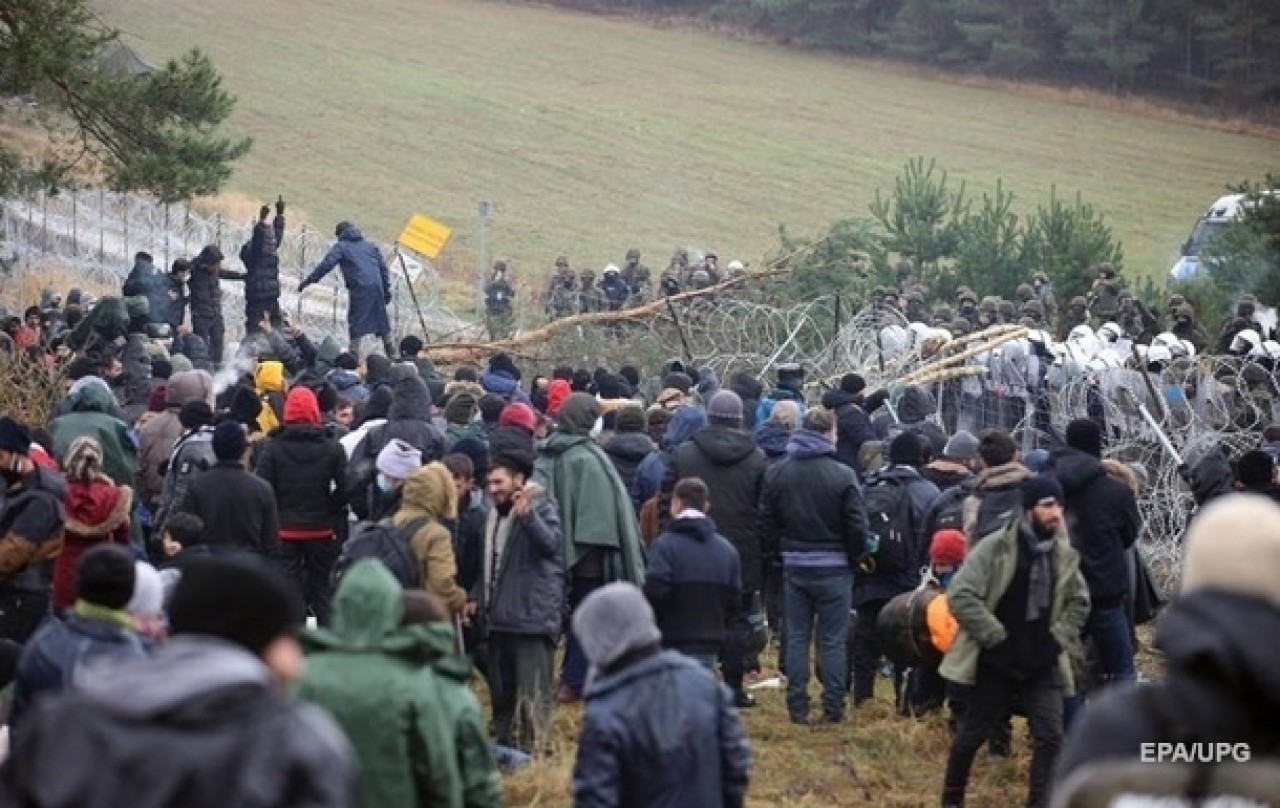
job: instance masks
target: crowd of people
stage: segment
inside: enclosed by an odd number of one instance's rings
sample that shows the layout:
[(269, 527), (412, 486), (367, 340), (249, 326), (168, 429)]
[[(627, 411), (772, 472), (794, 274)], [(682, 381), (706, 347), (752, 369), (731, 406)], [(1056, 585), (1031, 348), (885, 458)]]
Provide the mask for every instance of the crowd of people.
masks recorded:
[[(871, 391), (856, 372), (816, 394), (800, 364), (780, 364), (770, 380), (737, 371), (723, 385), (715, 372), (671, 359), (661, 369), (556, 367), (537, 375), (504, 353), (445, 374), (416, 335), (391, 346), (385, 326), (314, 344), (261, 295), (248, 302), (257, 326), (225, 364), (219, 330), (201, 326), (196, 276), (213, 283), (226, 272), (207, 247), (191, 268), (160, 276), (141, 254), (121, 298), (49, 297), (8, 332), (20, 360), (57, 368), (69, 383), (45, 424), (0, 417), (0, 678), (13, 685), (8, 721), (12, 746), (0, 785), (19, 805), (498, 805), (499, 770), (557, 750), (549, 729), (556, 705), (586, 702), (572, 785), (576, 805), (743, 805), (753, 764), (740, 712), (756, 706), (750, 686), (774, 646), (793, 724), (844, 726), (888, 679), (901, 720), (946, 709), (955, 735), (938, 785), (942, 806), (962, 806), (977, 751), (1005, 758), (1017, 742), (1009, 717), (1024, 714), (1030, 729), (1029, 806), (1041, 806), (1135, 755), (1144, 740), (1244, 741), (1273, 754), (1279, 706), (1271, 648), (1256, 641), (1280, 626), (1280, 426), (1269, 427), (1233, 465), (1219, 454), (1187, 475), (1212, 478), (1195, 492), (1205, 511), (1187, 535), (1183, 589), (1155, 636), (1170, 665), (1166, 682), (1137, 685), (1135, 626), (1155, 616), (1139, 545), (1141, 470), (1107, 457), (1108, 431), (1096, 418), (1076, 418), (1054, 444), (1025, 454), (1006, 427), (948, 422), (928, 384)], [(357, 230), (348, 224), (307, 284), (335, 267), (379, 270)], [(1003, 316), (962, 292), (958, 317), (981, 327)], [(385, 286), (360, 301), (351, 282), (355, 319), (377, 318)], [(1052, 318), (1043, 278), (1022, 308)], [(882, 290), (878, 304), (911, 312), (915, 294)], [(634, 251), (621, 278), (631, 299), (642, 264)], [(388, 353), (358, 354), (363, 332), (383, 338)], [(488, 718), (470, 687), (477, 673), (488, 687)], [(261, 216), (264, 245), (283, 228), (283, 201), (274, 226)], [(821, 693), (815, 712), (808, 683), (815, 665)], [(1119, 294), (1108, 323), (1135, 303)], [(1263, 328), (1250, 311), (1236, 334)], [(695, 271), (679, 283), (714, 284)]]

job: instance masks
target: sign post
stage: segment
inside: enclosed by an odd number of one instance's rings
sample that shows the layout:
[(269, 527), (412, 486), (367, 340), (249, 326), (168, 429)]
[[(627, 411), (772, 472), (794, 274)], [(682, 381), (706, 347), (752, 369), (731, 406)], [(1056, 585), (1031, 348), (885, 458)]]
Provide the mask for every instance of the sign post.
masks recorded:
[(427, 339), (427, 327), (406, 262), (399, 248), (403, 247), (432, 260), (436, 259), (451, 236), (452, 232), (451, 228), (424, 215), (414, 213), (397, 238), (395, 254), (400, 266), (422, 329), (422, 338)]

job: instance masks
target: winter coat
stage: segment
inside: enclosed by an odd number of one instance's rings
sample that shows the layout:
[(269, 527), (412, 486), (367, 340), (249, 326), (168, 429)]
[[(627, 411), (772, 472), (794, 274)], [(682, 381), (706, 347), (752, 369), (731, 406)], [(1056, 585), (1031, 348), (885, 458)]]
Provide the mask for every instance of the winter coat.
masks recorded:
[(323, 530), (332, 528), (342, 518), (346, 502), (345, 484), (347, 460), (341, 445), (321, 427), (298, 423), (286, 425), (263, 443), (258, 452), (256, 474), (267, 482), (274, 494), (278, 522), (281, 529)]
[[(514, 521), (501, 560), (493, 572), (492, 592), (482, 573), (471, 594), (483, 619), (484, 628), (490, 631), (539, 636), (555, 641), (559, 638), (566, 611), (567, 599), (566, 574), (562, 556), (564, 545), (556, 503), (544, 496), (534, 498), (529, 514), (522, 518), (512, 515)], [(493, 537), (487, 528), (481, 558), (491, 557)], [(491, 513), (490, 522), (500, 517), (495, 513)]]
[(441, 473), (425, 470), (414, 473), (404, 482), (400, 507), (391, 520), (395, 526), (403, 527), (416, 520), (428, 519), (410, 538), (410, 546), (421, 567), (424, 589), (440, 598), (452, 612), (460, 613), (467, 600), (466, 593), (457, 583), (457, 565), (453, 547), (453, 537), (443, 521), (454, 518), (457, 502), (452, 477), (439, 466), (434, 466)]
[(767, 465), (771, 466), (785, 457), (787, 445), (793, 432), (777, 424), (767, 422), (759, 427), (755, 433), (757, 446), (761, 449), (765, 456)]
[(603, 450), (612, 462), (627, 491), (630, 491), (640, 465), (648, 455), (656, 450), (656, 446), (647, 434), (641, 433), (617, 433), (603, 446)]
[(246, 268), (245, 279), (245, 298), (247, 302), (268, 302), (278, 300), (280, 293), (278, 248), (283, 239), (285, 223), (283, 216), (276, 216), (270, 225), (266, 220), (260, 220), (255, 224), (250, 241), (241, 256)]
[(219, 549), (251, 550), (269, 558), (279, 555), (279, 524), (274, 493), (269, 483), (246, 470), (237, 462), (219, 462), (212, 467), (193, 476), (177, 510), (198, 516), (203, 522), (202, 544)]
[(763, 452), (757, 448), (752, 435), (744, 430), (712, 425), (672, 452), (666, 467), (659, 509), (660, 522), (665, 523), (669, 512), (671, 492), (678, 480), (689, 477), (701, 478), (709, 489), (712, 513), (721, 534), (733, 544), (740, 558), (743, 591), (749, 593), (762, 591), (763, 567), (760, 503), (766, 462)]
[(1080, 716), (1059, 759), (1059, 780), (1092, 763), (1139, 759), (1143, 743), (1248, 743), (1253, 759), (1280, 756), (1280, 740), (1275, 731), (1280, 722), (1280, 647), (1261, 638), (1274, 638), (1280, 630), (1280, 608), (1261, 599), (1222, 591), (1205, 590), (1182, 595), (1167, 608), (1157, 625), (1155, 642), (1168, 666), (1161, 682), (1105, 689)]
[(743, 587), (738, 553), (730, 542), (717, 532), (717, 526), (709, 517), (675, 519), (670, 522), (666, 531), (651, 545), (644, 592), (654, 610), (657, 626), (662, 633), (664, 647), (695, 653), (717, 654), (725, 644), (727, 627), (740, 611)]
[(482, 490), (478, 488), (472, 488), (467, 494), (465, 500), (459, 502), (459, 514), (453, 526), (453, 540), (454, 556), (457, 567), (457, 583), (467, 592), (471, 592), (482, 573), (483, 563), (481, 556), (483, 552), (485, 526), (491, 506)]
[(1061, 449), (1051, 455), (1052, 471), (1062, 485), (1065, 495), (1066, 522), (1072, 545), (1080, 555), (1080, 568), (1089, 587), (1090, 598), (1094, 609), (1112, 608), (1122, 604), (1130, 589), (1126, 552), (1136, 541), (1141, 525), (1141, 519), (1133, 494), (1125, 484), (1107, 474), (1099, 459), (1074, 449)]
[(919, 569), (928, 563), (928, 545), (923, 542), (922, 533), (929, 507), (940, 493), (935, 485), (922, 478), (915, 468), (902, 465), (891, 465), (878, 472), (877, 478), (891, 480), (904, 489), (909, 502), (909, 526), (904, 541), (912, 541), (912, 558), (905, 569), (885, 570), (878, 568), (869, 574), (858, 573), (854, 593), (854, 608), (873, 601), (886, 601), (903, 592), (912, 590), (919, 583)]
[(371, 334), (387, 335), (391, 332), (386, 307), (392, 298), (389, 272), (381, 252), (375, 244), (366, 240), (356, 227), (348, 226), (338, 235), (338, 239), (322, 260), (305, 279), (306, 285), (317, 283), (336, 267), (340, 267), (345, 287), (349, 293), (348, 324), (350, 334), (356, 336)]
[[(1011, 522), (974, 545), (947, 590), (948, 607), (961, 628), (939, 668), (939, 674), (950, 681), (967, 685), (974, 684), (982, 651), (993, 649), (1008, 637), (1007, 631), (994, 615), (1014, 576), (1022, 523), (1020, 519)], [(1052, 550), (1053, 587), (1049, 616), (1051, 632), (1059, 648), (1058, 673), (1066, 695), (1074, 695), (1075, 685), (1068, 649), (1076, 646), (1089, 612), (1089, 594), (1079, 567), (1079, 556), (1071, 547), (1065, 534), (1059, 534)]]
[(72, 481), (67, 484), (64, 499), (65, 526), (62, 548), (54, 562), (53, 577), (52, 606), (59, 609), (71, 606), (76, 600), (76, 577), (79, 561), (85, 551), (96, 544), (105, 542), (127, 544), (130, 537), (130, 516), (133, 504), (133, 490), (126, 486), (116, 486), (108, 478), (100, 477), (87, 483)]
[[(294, 808), (351, 808), (356, 783), (349, 745), (335, 724), (318, 709), (293, 703), (283, 692), (266, 666), (248, 651), (221, 640), (194, 635), (178, 636), (159, 648), (151, 658), (105, 667), (63, 697), (42, 702), (26, 717), (23, 730), (16, 735), (3, 778), (16, 804), (61, 808), (104, 806), (219, 808), (223, 806), (290, 806)], [(146, 771), (148, 776), (103, 776), (104, 772), (120, 773)]]
[(575, 808), (613, 808), (617, 806), (641, 806), (669, 808), (739, 808), (745, 804), (751, 761), (750, 750), (730, 692), (693, 659), (676, 651), (665, 651), (641, 659), (595, 679), (585, 690), (586, 705), (573, 778)]
[(309, 650), (306, 670), (296, 689), (300, 698), (324, 709), (334, 718), (353, 746), (360, 776), (356, 804), (364, 808), (418, 808), (422, 806), (463, 806), (462, 783), (452, 729), (444, 719), (450, 711), (445, 702), (451, 692), (421, 666), (432, 655), (419, 636), (400, 628), (403, 611), (402, 590), (393, 576), (377, 561), (367, 560), (356, 563), (342, 578), (334, 597), (332, 626), (304, 633), (304, 641)]
[(857, 397), (842, 390), (832, 390), (823, 395), (822, 405), (835, 413), (837, 430), (836, 455), (838, 460), (861, 473), (862, 469), (859, 462), (859, 454), (864, 443), (875, 439), (870, 418), (857, 402)]
[(978, 474), (971, 491), (963, 506), (963, 519), (964, 531), (968, 544), (971, 548), (983, 537), (1003, 527), (1011, 518), (1020, 517), (1022, 511), (1021, 482), (1031, 475), (1031, 471), (1017, 461), (1009, 463), (985, 469)]
[(213, 396), (212, 378), (205, 373), (191, 371), (172, 374), (166, 385), (166, 396), (167, 408), (138, 429), (139, 443), (139, 453), (136, 480), (136, 489), (142, 502), (153, 508), (158, 504), (162, 491), (165, 472), (174, 447), (184, 431), (178, 417), (178, 411), (182, 405), (190, 401), (201, 400), (211, 401)]
[(43, 563), (55, 557), (62, 547), (64, 535), (64, 499), (66, 484), (60, 473), (37, 466), (31, 473), (23, 477), (18, 488), (3, 491), (0, 503), (0, 592), (47, 592), (50, 581), (50, 565)]
[(18, 662), (14, 683), (12, 707), (9, 716), (10, 732), (16, 732), (23, 716), (29, 712), (38, 699), (49, 698), (82, 682), (86, 675), (92, 675), (90, 665), (146, 658), (148, 654), (140, 637), (120, 621), (128, 617), (121, 612), (114, 612), (120, 619), (105, 617), (107, 610), (90, 606), (85, 614), (78, 609), (61, 618), (56, 615), (47, 620), (24, 646)]
[(200, 322), (222, 322), (222, 293), (220, 284), (221, 280), (244, 281), (244, 273), (225, 269), (216, 270), (211, 267), (197, 262), (193, 264), (191, 275), (187, 283), (188, 299), (193, 324)]
[(941, 492), (957, 486), (974, 476), (972, 470), (960, 463), (945, 459), (937, 459), (920, 470), (921, 476), (936, 486)]
[(645, 561), (643, 549), (633, 508), (616, 470), (608, 458), (588, 436), (556, 433), (540, 447), (532, 479), (543, 486), (557, 505), (564, 545), (563, 558), (565, 569), (572, 571), (583, 558), (593, 551), (601, 551), (605, 558), (604, 577), (606, 581), (623, 580), (639, 585), (643, 585)]
[[(536, 454), (536, 440), (535, 435), (522, 427), (511, 425), (500, 425), (493, 428), (488, 435), (489, 457), (495, 458), (502, 454), (517, 454), (523, 457), (530, 458)], [(479, 479), (483, 470), (476, 469), (476, 474)]]
[(393, 400), (388, 413), (388, 423), (379, 431), (379, 436), (376, 440), (377, 450), (373, 452), (373, 458), (392, 439), (400, 439), (422, 452), (422, 464), (441, 459), (445, 453), (444, 438), (432, 422), (433, 406), (425, 383), (415, 377), (398, 380), (393, 386)]
[(156, 323), (166, 322), (165, 316), (169, 307), (168, 288), (168, 277), (160, 273), (150, 260), (135, 262), (122, 288), (122, 297), (144, 297), (148, 304), (147, 322)]
[(756, 428), (766, 422), (771, 414), (774, 407), (780, 401), (793, 401), (800, 405), (802, 416), (806, 409), (804, 396), (802, 391), (779, 385), (767, 397), (759, 400), (753, 418), (744, 418), (744, 423), (749, 420), (753, 421)]
[(529, 398), (519, 386), (519, 381), (509, 371), (502, 369), (494, 369), (490, 367), (480, 374), (479, 383), (486, 393), (491, 393), (499, 396), (511, 403), (522, 403), (529, 404)]
[(53, 452), (59, 458), (65, 458), (73, 441), (80, 437), (91, 437), (97, 440), (103, 450), (103, 471), (118, 485), (132, 484), (137, 461), (136, 447), (128, 427), (123, 421), (109, 413), (115, 411), (115, 402), (109, 390), (101, 384), (88, 384), (72, 397), (72, 410), (70, 414), (59, 416), (49, 424), (49, 431), (53, 439)]
[(334, 387), (338, 394), (355, 404), (367, 401), (369, 397), (369, 392), (357, 372), (338, 368), (330, 370), (324, 378)]
[(850, 565), (865, 553), (867, 521), (862, 489), (853, 470), (836, 460), (834, 445), (823, 436), (801, 428), (792, 434), (787, 458), (765, 470), (759, 517), (769, 541), (781, 540), (780, 547), (769, 549), (788, 554), (839, 554)]
[(756, 421), (756, 413), (763, 391), (763, 387), (761, 383), (749, 374), (739, 371), (730, 378), (729, 389), (739, 395), (743, 402), (744, 422), (743, 427), (749, 430), (755, 430), (759, 425)]

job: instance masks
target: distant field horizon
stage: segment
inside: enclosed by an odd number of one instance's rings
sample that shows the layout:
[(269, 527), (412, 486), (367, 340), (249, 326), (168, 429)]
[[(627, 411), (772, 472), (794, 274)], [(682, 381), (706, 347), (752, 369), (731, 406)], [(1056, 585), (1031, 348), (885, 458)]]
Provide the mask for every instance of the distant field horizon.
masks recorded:
[(99, 11), (147, 58), (157, 62), (195, 45), (210, 53), (239, 102), (229, 129), (255, 137), (254, 151), (239, 164), (228, 190), (271, 200), (280, 192), (319, 228), (349, 218), (377, 238), (390, 239), (413, 211), (428, 213), (456, 229), (443, 262), (465, 277), (475, 259), (479, 201), (494, 202), (489, 255), (511, 259), (518, 277), (544, 276), (560, 253), (576, 267), (598, 269), (638, 246), (656, 271), (678, 245), (716, 250), (724, 263), (736, 257), (753, 263), (776, 247), (780, 222), (797, 234), (814, 234), (839, 217), (864, 216), (877, 188), (888, 189), (904, 162), (916, 155), (934, 158), (974, 195), (993, 190), (998, 177), (1017, 194), (1016, 208), (1028, 213), (1055, 188), (1060, 198), (1082, 197), (1100, 209), (1125, 247), (1127, 273), (1162, 280), (1198, 214), (1231, 183), (1280, 169), (1280, 140), (939, 80), (886, 66), (685, 30), (543, 7), (465, 0), (368, 0), (357, 7), (326, 1), (99, 0)]

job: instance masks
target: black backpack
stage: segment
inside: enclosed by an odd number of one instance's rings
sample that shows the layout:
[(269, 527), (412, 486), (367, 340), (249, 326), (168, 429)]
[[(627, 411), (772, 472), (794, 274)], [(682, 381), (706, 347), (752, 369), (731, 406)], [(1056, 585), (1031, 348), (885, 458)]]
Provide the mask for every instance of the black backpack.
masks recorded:
[(165, 464), (160, 503), (153, 520), (153, 535), (157, 537), (163, 536), (164, 525), (170, 515), (180, 506), (194, 477), (217, 464), (212, 444), (213, 432), (212, 427), (203, 427), (179, 439)]
[(914, 574), (919, 560), (918, 541), (912, 521), (908, 481), (880, 472), (871, 476), (868, 480), (864, 495), (868, 526), (868, 538), (874, 535), (879, 539), (875, 555), (875, 573), (890, 576), (906, 573)]
[(413, 535), (430, 521), (430, 516), (412, 520), (401, 527), (395, 527), (389, 519), (376, 522), (359, 523), (350, 538), (344, 543), (339, 557), (333, 566), (331, 576), (332, 586), (335, 590), (348, 569), (358, 561), (368, 558), (377, 559), (383, 563), (404, 589), (421, 589), (424, 583), (420, 564), (414, 554), (410, 543)]

